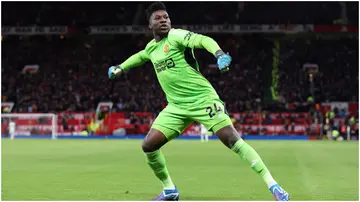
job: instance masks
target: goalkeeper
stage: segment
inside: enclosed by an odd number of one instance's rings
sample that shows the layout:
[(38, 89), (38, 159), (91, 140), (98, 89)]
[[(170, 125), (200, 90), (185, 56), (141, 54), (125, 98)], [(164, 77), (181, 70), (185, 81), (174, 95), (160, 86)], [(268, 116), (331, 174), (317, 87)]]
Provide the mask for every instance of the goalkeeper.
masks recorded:
[(198, 48), (205, 49), (215, 56), (220, 71), (227, 71), (231, 61), (231, 57), (223, 52), (219, 46), (212, 38), (180, 29), (172, 29), (170, 19), (164, 4), (160, 2), (155, 2), (146, 10), (149, 23), (149, 27), (153, 33), (154, 39), (150, 41), (144, 49), (135, 54), (119, 65), (110, 67), (108, 73), (109, 79), (114, 79), (122, 73), (134, 67), (137, 67), (148, 61), (152, 62), (159, 82), (166, 96), (168, 103), (167, 107), (159, 114), (143, 142), (142, 147), (147, 159), (148, 164), (163, 186), (163, 191), (154, 200), (179, 200), (179, 192), (172, 181), (165, 163), (165, 159), (160, 149), (164, 145), (169, 141), (178, 136), (191, 124), (195, 121), (205, 125), (209, 131), (213, 131), (226, 146), (234, 152), (250, 166), (263, 180), (267, 185), (276, 200), (289, 200), (289, 194), (281, 188), (273, 178), (261, 158), (253, 148), (242, 140), (233, 125), (225, 109), (224, 104), (212, 86), (200, 72), (198, 64), (194, 56), (193, 49)]

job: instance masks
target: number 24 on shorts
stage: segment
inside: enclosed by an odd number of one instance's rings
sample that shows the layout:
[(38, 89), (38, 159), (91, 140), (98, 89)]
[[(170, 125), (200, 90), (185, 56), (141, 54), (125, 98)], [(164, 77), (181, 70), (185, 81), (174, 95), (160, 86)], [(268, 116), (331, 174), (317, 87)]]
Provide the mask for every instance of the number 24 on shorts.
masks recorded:
[[(213, 105), (214, 106), (208, 106), (206, 109), (206, 114), (207, 112), (210, 118), (214, 117), (216, 114), (217, 113), (222, 111), (222, 108), (217, 106), (215, 102)], [(224, 111), (227, 115), (227, 112), (225, 108), (224, 107)]]

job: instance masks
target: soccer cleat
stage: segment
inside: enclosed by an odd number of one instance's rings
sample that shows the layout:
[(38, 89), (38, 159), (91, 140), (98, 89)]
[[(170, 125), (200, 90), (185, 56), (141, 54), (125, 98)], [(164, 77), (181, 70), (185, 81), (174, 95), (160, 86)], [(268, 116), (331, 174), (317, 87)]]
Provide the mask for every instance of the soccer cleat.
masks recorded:
[(175, 189), (164, 189), (162, 193), (158, 196), (151, 201), (178, 201), (179, 199), (179, 193), (177, 188), (175, 186)]
[(281, 188), (279, 184), (274, 184), (276, 185), (271, 186), (269, 190), (270, 190), (274, 197), (275, 197), (276, 201), (289, 201), (290, 197), (290, 196), (285, 190)]

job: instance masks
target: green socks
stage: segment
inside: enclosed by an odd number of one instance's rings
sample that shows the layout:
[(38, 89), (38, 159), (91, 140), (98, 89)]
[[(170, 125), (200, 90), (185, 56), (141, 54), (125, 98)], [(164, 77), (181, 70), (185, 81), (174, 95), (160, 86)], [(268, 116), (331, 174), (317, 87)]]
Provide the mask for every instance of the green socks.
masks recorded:
[[(241, 139), (235, 143), (231, 149), (233, 151), (237, 154), (250, 165), (253, 170), (260, 175), (269, 188), (276, 183), (272, 176), (260, 157), (255, 150)], [(146, 152), (145, 154), (147, 158), (147, 162), (153, 171), (156, 176), (161, 182), (165, 190), (166, 189), (174, 189), (175, 187), (172, 181), (166, 166), (165, 164), (165, 160), (164, 156), (160, 150), (152, 152)]]
[(175, 187), (171, 179), (166, 166), (165, 163), (165, 158), (161, 151), (159, 150), (152, 152), (146, 152), (145, 154), (147, 158), (147, 162), (153, 171), (156, 176), (161, 182), (165, 190), (166, 189), (175, 189)]
[(276, 182), (271, 175), (269, 171), (258, 154), (257, 153), (251, 146), (246, 143), (241, 139), (235, 143), (231, 149), (233, 151), (237, 154), (250, 165), (253, 170), (260, 175), (269, 188), (273, 185), (278, 183), (276, 183)]

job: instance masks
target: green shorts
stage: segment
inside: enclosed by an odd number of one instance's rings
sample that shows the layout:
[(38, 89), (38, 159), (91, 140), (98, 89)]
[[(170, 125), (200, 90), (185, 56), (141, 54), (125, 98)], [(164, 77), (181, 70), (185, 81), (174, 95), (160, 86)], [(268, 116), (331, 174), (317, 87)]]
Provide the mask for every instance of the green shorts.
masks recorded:
[(226, 126), (232, 125), (231, 120), (226, 110), (223, 102), (219, 99), (214, 99), (216, 100), (212, 100), (193, 104), (186, 107), (182, 106), (177, 106), (173, 104), (168, 104), (166, 108), (161, 111), (155, 120), (151, 128), (156, 129), (163, 133), (167, 138), (169, 140), (175, 138), (181, 134), (185, 129), (195, 121), (200, 123), (204, 125), (208, 130), (215, 133), (219, 130)]

